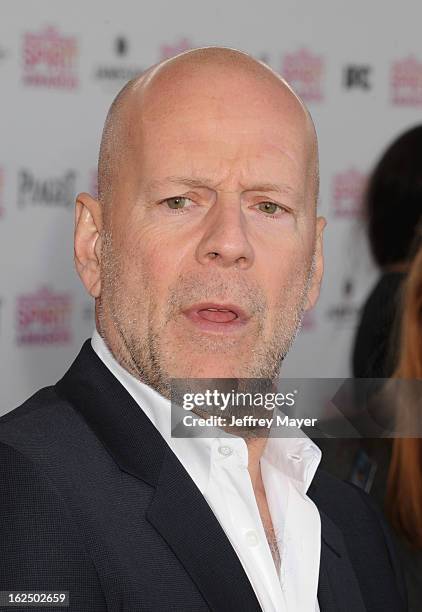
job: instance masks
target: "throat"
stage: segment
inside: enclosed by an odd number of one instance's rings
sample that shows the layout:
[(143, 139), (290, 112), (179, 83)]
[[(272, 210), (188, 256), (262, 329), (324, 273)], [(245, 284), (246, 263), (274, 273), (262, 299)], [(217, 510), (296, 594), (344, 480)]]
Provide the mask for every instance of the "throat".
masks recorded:
[(264, 528), (266, 536), (272, 556), (277, 574), (278, 576), (280, 572), (281, 560), (279, 548), (276, 534), (272, 525), (268, 526), (264, 524)]
[(278, 576), (280, 571), (281, 559), (278, 543), (278, 539), (277, 534), (274, 528), (266, 497), (264, 488), (257, 494), (256, 492), (256, 499), (262, 523), (275, 566)]

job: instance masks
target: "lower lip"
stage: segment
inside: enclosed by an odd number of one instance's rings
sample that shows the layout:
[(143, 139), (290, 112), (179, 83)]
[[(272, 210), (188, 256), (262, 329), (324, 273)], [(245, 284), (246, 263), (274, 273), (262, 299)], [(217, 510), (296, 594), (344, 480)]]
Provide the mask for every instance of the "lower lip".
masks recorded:
[(222, 334), (237, 332), (244, 329), (247, 322), (238, 318), (228, 322), (217, 322), (206, 320), (199, 315), (197, 311), (191, 311), (183, 313), (189, 321), (195, 325), (195, 327), (201, 331), (208, 332), (212, 332)]

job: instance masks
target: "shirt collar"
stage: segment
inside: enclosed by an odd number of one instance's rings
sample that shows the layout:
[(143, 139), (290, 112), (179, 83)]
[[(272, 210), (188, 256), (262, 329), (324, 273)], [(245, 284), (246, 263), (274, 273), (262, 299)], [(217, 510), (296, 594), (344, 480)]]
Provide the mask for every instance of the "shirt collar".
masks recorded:
[[(208, 482), (213, 448), (218, 443), (227, 444), (228, 436), (211, 438), (194, 437), (190, 438), (177, 438), (171, 436), (171, 402), (155, 390), (137, 379), (119, 364), (96, 329), (95, 328), (91, 341), (92, 348), (116, 378), (126, 389), (134, 399), (182, 463), (192, 476), (201, 492), (205, 491)], [(262, 458), (275, 469), (280, 471), (292, 481), (301, 493), (305, 495), (313, 479), (321, 459), (322, 453), (318, 446), (302, 431), (298, 430), (298, 437), (292, 438), (279, 438), (270, 436), (266, 445)], [(234, 436), (230, 436), (230, 445), (234, 445), (236, 452), (247, 462), (247, 446), (244, 440)]]

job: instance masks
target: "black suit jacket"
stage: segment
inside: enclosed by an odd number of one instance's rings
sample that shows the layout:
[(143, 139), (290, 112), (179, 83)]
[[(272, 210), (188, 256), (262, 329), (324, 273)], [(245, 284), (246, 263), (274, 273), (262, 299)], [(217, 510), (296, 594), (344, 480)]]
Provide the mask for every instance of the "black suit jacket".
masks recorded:
[[(260, 610), (259, 603), (237, 556), (214, 514), (186, 471), (144, 413), (98, 357), (87, 340), (67, 373), (55, 386), (42, 389), (26, 402), (0, 419), (0, 590), (21, 591), (70, 591), (70, 610), (80, 612), (112, 611), (255, 612)], [(321, 612), (400, 612), (406, 609), (403, 582), (390, 537), (382, 518), (366, 494), (318, 469), (308, 493), (319, 509), (322, 525), (322, 542), (318, 598)]]

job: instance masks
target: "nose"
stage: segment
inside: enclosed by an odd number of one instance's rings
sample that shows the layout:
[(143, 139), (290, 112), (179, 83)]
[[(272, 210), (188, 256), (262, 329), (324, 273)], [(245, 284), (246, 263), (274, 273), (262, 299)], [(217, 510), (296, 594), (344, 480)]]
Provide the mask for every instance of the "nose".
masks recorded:
[(207, 264), (211, 261), (222, 267), (236, 266), (241, 269), (248, 269), (254, 261), (254, 251), (247, 235), (247, 223), (240, 205), (240, 196), (235, 194), (219, 194), (218, 198), (208, 213), (205, 220), (205, 228), (201, 239), (196, 250), (196, 257), (201, 264)]

